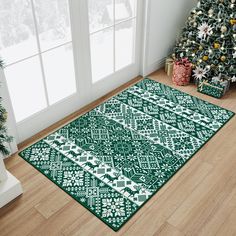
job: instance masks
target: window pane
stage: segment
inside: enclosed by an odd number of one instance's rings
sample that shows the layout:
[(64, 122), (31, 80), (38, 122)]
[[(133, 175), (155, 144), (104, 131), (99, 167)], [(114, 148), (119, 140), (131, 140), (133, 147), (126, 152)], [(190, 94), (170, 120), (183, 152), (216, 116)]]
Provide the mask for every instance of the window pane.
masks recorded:
[(111, 26), (114, 22), (114, 16), (113, 11), (114, 13), (113, 4), (113, 0), (88, 0), (89, 17), (90, 31), (90, 32), (94, 32), (100, 29), (102, 29), (108, 26)]
[(127, 20), (128, 18), (136, 16), (136, 0), (115, 0), (115, 17), (116, 22), (121, 22), (119, 21)]
[(116, 25), (115, 38), (115, 42), (116, 42), (115, 46), (116, 64), (116, 70), (118, 70), (132, 63), (134, 58), (134, 54), (135, 40), (134, 42), (135, 36), (135, 20), (132, 20)]
[(0, 10), (0, 54), (2, 58), (4, 58), (5, 63), (8, 64), (15, 62), (19, 60), (33, 55), (37, 53), (37, 41), (36, 41), (31, 4), (29, 0), (5, 0), (1, 1)]
[(25, 61), (6, 67), (5, 72), (8, 86), (16, 120), (18, 122), (26, 118), (43, 109), (47, 106), (46, 101), (43, 83), (40, 65), (38, 57), (34, 57)]
[(114, 72), (114, 60), (113, 35), (113, 27), (108, 29), (107, 29), (91, 35), (90, 37), (91, 53), (92, 74), (93, 80), (94, 82)]
[(72, 48), (72, 44), (66, 45), (53, 50), (46, 52), (42, 54), (45, 74), (48, 94), (49, 99), (49, 103), (52, 104), (76, 92), (76, 85), (74, 71), (73, 57)]
[(35, 12), (36, 12), (37, 22), (39, 34), (41, 49), (43, 51), (67, 42), (71, 41), (71, 34), (69, 14), (68, 0), (34, 0)]

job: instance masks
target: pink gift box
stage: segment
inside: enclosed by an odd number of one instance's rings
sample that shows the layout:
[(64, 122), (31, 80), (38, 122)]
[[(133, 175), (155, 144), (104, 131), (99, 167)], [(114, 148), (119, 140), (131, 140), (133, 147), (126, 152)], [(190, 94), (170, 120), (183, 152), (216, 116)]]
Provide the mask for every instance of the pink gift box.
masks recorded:
[(181, 86), (188, 85), (190, 81), (192, 72), (192, 66), (188, 59), (183, 59), (179, 61), (176, 61), (174, 64), (174, 66), (172, 80), (175, 85)]

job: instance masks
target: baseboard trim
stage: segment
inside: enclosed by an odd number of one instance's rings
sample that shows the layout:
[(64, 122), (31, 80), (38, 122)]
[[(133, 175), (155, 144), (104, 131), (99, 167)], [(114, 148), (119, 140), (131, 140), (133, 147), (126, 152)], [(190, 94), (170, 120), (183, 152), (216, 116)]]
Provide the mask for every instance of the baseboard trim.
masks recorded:
[(163, 67), (164, 67), (165, 62), (166, 58), (162, 58), (162, 59), (156, 61), (150, 65), (149, 64), (145, 70), (144, 76), (147, 76), (159, 69)]

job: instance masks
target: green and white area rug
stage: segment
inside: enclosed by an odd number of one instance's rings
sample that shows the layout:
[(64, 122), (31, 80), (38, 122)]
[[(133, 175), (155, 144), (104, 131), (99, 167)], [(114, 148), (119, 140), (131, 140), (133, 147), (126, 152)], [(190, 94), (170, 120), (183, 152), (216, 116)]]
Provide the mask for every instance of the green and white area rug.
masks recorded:
[(144, 79), (111, 99), (24, 150), (19, 155), (52, 181), (114, 230), (117, 231), (198, 151), (217, 131), (233, 117), (234, 113), (149, 79)]

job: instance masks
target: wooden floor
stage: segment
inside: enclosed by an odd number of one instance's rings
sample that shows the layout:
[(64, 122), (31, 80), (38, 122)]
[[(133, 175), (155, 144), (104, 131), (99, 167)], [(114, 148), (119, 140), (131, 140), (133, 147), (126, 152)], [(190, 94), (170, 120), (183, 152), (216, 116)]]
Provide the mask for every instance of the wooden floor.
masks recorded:
[[(102, 235), (133, 235), (137, 236), (142, 235), (174, 236), (185, 235), (221, 235), (225, 236), (236, 235), (236, 116), (230, 122), (207, 143), (173, 178), (117, 233), (113, 231), (92, 214), (23, 160), (16, 155), (6, 161), (7, 169), (23, 183), (24, 194), (0, 210), (0, 235), (18, 235), (22, 236), (27, 235), (80, 235), (84, 236), (89, 235), (93, 236)], [(177, 87), (181, 90), (236, 112), (236, 85), (224, 98), (219, 100), (197, 93), (195, 87), (192, 85), (184, 87)], [(119, 91), (141, 78), (137, 78), (130, 83), (113, 92), (60, 122), (19, 146), (23, 148), (70, 120), (94, 107)], [(162, 70), (155, 73), (150, 77), (156, 80), (174, 87), (169, 77), (168, 78)]]

